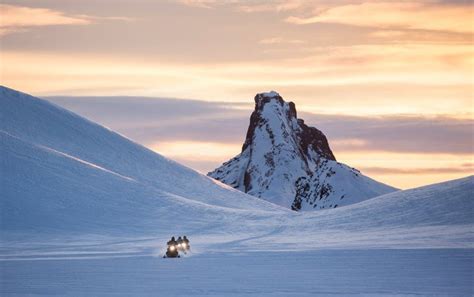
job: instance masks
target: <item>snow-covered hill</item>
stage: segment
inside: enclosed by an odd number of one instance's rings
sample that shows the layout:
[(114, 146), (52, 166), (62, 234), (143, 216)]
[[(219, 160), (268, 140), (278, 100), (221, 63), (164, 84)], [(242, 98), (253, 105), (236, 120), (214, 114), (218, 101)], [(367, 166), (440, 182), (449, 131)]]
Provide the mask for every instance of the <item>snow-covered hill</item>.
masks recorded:
[(248, 131), (241, 153), (207, 175), (246, 193), (294, 210), (314, 210), (332, 208), (351, 204), (397, 190), (394, 188), (383, 184), (363, 175), (357, 170), (341, 163), (337, 162), (324, 134), (316, 128), (307, 126), (302, 119), (298, 119), (294, 103), (284, 101), (278, 93), (272, 91), (255, 95), (255, 109), (251, 116)]
[(50, 231), (66, 233), (76, 232), (103, 233), (144, 233), (156, 230), (190, 230), (217, 223), (224, 215), (241, 212), (245, 216), (245, 210), (253, 210), (252, 214), (273, 211), (286, 212), (276, 206), (216, 182), (212, 179), (161, 156), (107, 129), (48, 102), (1, 86), (0, 90), (1, 186), (1, 229), (4, 234), (15, 231), (41, 232)]
[(260, 246), (264, 250), (264, 245), (291, 244), (296, 241), (301, 249), (328, 248), (365, 248), (369, 247), (398, 248), (427, 248), (431, 247), (474, 248), (474, 235), (472, 231), (474, 226), (474, 175), (464, 178), (450, 181), (387, 194), (345, 207), (315, 212), (305, 212), (295, 218), (282, 234), (267, 237), (260, 242), (254, 242), (253, 246)]

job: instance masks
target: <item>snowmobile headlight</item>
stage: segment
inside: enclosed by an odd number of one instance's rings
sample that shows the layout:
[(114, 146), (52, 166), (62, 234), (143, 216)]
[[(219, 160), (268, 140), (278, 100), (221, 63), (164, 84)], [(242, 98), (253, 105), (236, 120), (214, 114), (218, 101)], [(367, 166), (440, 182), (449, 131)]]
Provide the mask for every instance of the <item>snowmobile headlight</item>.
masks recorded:
[(170, 247), (170, 251), (174, 251), (176, 249), (174, 245), (171, 245)]

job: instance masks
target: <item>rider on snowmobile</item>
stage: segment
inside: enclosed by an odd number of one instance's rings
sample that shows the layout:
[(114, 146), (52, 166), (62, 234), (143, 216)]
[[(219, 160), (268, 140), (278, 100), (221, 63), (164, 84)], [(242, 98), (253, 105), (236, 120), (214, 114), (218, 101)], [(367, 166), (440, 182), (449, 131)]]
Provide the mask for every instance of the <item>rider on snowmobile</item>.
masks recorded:
[(176, 245), (177, 243), (174, 237), (175, 236), (173, 236), (170, 241), (167, 242), (168, 247), (172, 245)]
[(167, 242), (167, 250), (165, 256), (163, 256), (164, 258), (167, 257), (171, 258), (180, 257), (179, 254), (177, 247), (177, 243), (174, 237), (172, 237), (170, 241)]
[(186, 236), (183, 236), (183, 239), (182, 239), (185, 244), (187, 250), (191, 249), (190, 248), (189, 240), (188, 240)]
[(178, 247), (180, 251), (184, 251), (185, 252), (187, 248), (186, 248), (187, 246), (183, 239), (182, 239), (180, 235), (177, 240)]

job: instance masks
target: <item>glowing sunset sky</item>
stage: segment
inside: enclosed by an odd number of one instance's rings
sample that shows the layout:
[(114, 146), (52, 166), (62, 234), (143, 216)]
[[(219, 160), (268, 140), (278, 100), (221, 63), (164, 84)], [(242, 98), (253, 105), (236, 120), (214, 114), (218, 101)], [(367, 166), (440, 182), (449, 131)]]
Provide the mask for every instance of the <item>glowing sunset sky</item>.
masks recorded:
[(244, 139), (255, 93), (276, 89), (287, 101), (294, 101), (301, 118), (325, 132), (337, 159), (379, 180), (398, 187), (405, 188), (466, 176), (474, 172), (473, 149), (473, 51), (473, 6), (470, 1), (238, 1), (189, 0), (173, 1), (130, 0), (102, 1), (32, 0), (4, 1), (0, 5), (0, 80), (3, 85), (51, 100), (109, 127), (165, 155), (205, 173), (239, 152)]

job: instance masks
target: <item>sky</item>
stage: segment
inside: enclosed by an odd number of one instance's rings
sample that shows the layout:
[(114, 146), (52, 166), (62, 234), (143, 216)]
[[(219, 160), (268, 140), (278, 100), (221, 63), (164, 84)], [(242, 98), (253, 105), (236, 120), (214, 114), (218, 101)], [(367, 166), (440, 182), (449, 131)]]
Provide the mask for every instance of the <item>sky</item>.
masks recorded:
[(310, 1), (288, 0), (284, 1), (142, 0), (91, 1), (47, 0), (12, 1), (2, 0), (0, 6), (0, 80), (2, 85), (48, 99), (111, 128), (152, 149), (204, 173), (239, 153), (247, 128), (255, 94), (275, 89), (285, 100), (295, 102), (299, 116), (325, 133), (337, 159), (378, 180), (400, 188), (408, 188), (465, 176), (474, 173), (473, 140), (473, 4), (469, 1), (348, 1), (344, 0)]

